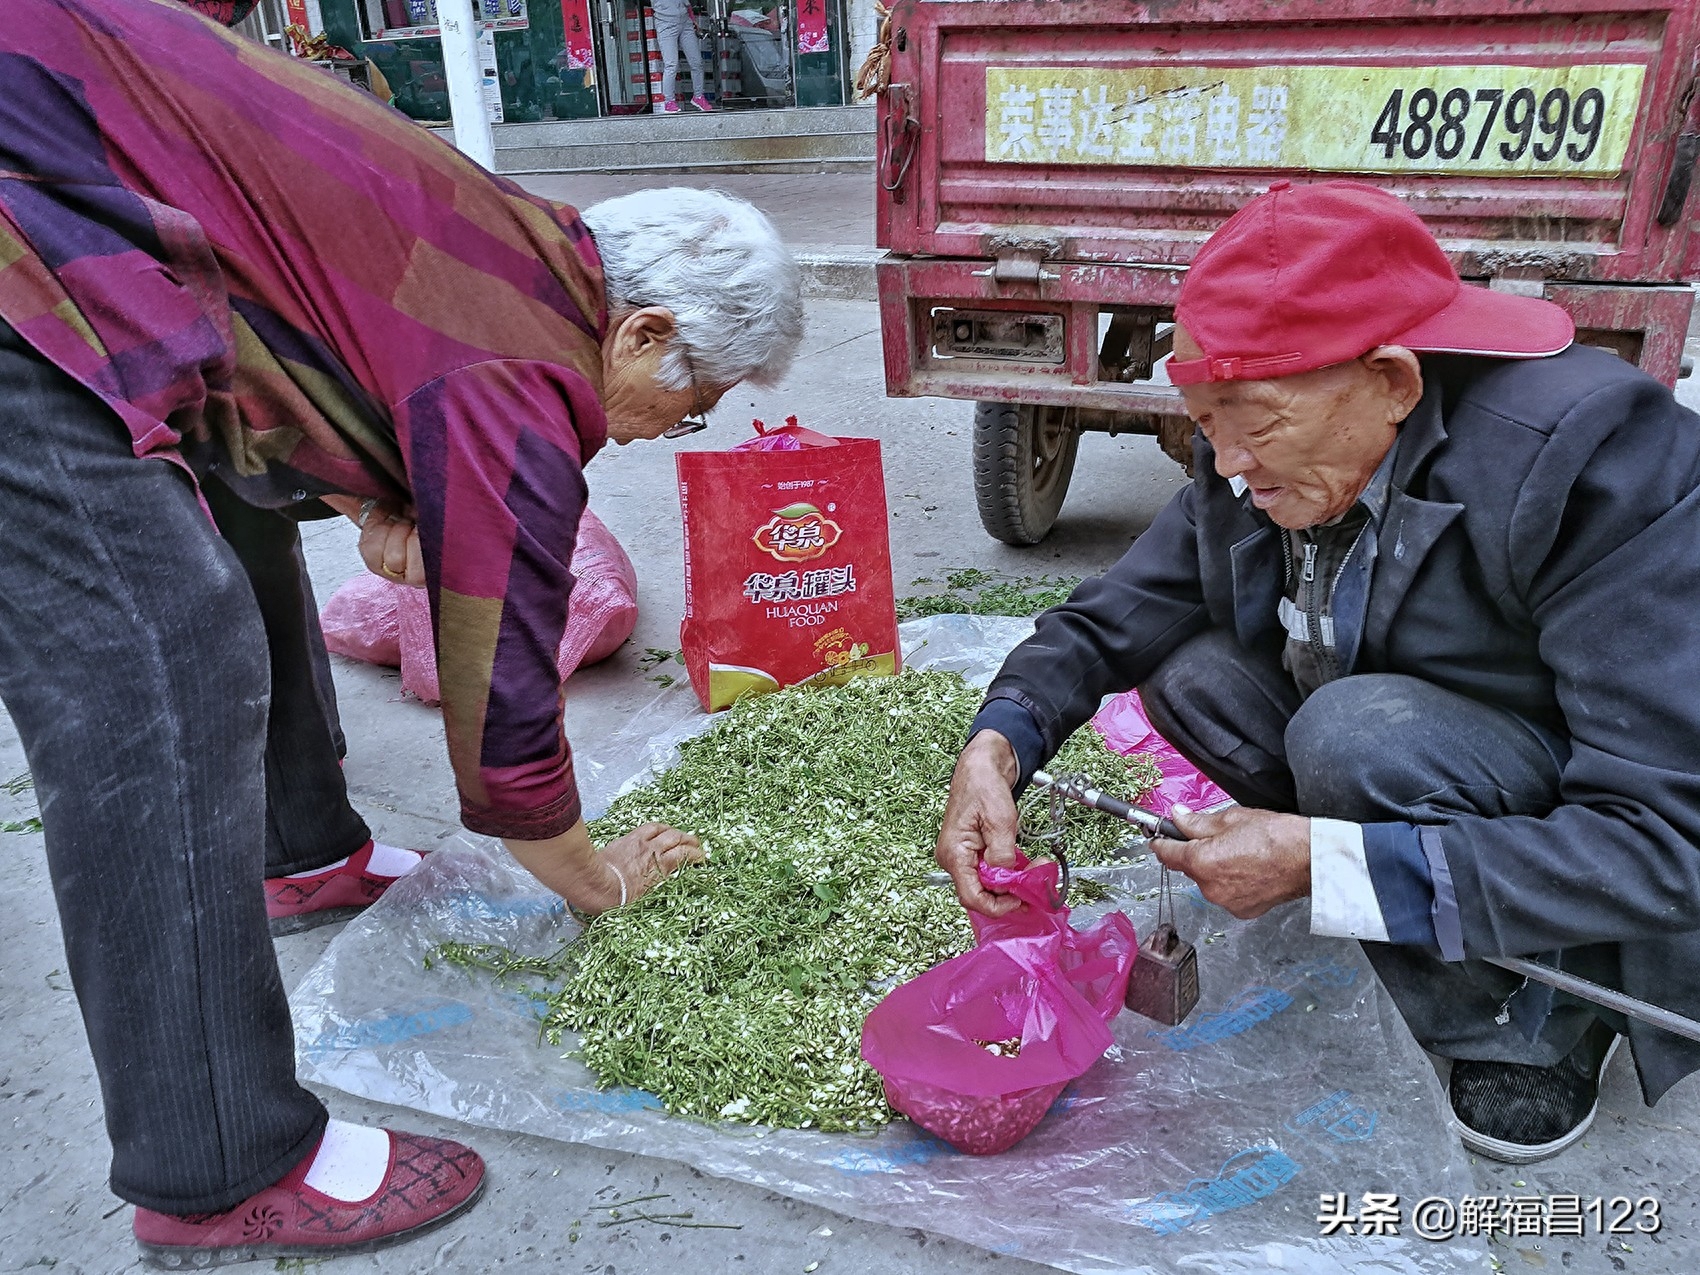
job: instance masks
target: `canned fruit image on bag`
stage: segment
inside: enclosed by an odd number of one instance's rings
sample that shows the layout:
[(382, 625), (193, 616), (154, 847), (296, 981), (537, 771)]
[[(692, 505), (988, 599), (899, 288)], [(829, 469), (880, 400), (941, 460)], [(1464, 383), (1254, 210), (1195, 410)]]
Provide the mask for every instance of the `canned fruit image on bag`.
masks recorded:
[(757, 422), (758, 437), (727, 451), (684, 451), (677, 459), (685, 548), (686, 606), (680, 641), (694, 690), (710, 712), (728, 706), (740, 696), (801, 684), (836, 686), (858, 676), (895, 674), (900, 668), (882, 463), (877, 439), (828, 437), (802, 428), (792, 419), (773, 431)]

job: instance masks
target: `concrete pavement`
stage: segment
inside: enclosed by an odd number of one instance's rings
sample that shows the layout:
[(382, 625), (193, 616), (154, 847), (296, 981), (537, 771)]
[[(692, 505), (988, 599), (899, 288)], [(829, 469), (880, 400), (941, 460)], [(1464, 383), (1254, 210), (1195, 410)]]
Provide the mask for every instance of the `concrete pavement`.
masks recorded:
[(517, 176), (514, 180), (533, 193), (580, 207), (637, 190), (674, 186), (721, 190), (752, 202), (769, 216), (788, 245), (803, 252), (837, 247), (871, 249), (875, 244), (873, 175), (871, 167), (865, 171), (846, 173), (825, 172), (794, 174), (739, 173), (735, 174), (534, 174)]
[[(459, 1137), (478, 1147), (491, 1162), (491, 1192), (472, 1214), (419, 1244), (338, 1262), (336, 1271), (552, 1271), (644, 1275), (690, 1269), (772, 1275), (847, 1272), (1037, 1272), (1035, 1267), (927, 1235), (853, 1220), (761, 1190), (710, 1178), (670, 1162), (478, 1130), (328, 1092), (327, 1102), (340, 1117)], [(1044, 546), (1018, 551), (986, 538), (974, 513), (969, 460), (969, 404), (883, 399), (876, 311), (867, 303), (817, 302), (804, 355), (784, 389), (734, 392), (714, 414), (714, 430), (689, 442), (718, 448), (745, 436), (751, 415), (773, 421), (793, 412), (814, 429), (879, 436), (884, 444), (898, 593), (932, 591), (908, 582), (962, 565), (1020, 575), (1091, 572), (1107, 567), (1182, 484), (1182, 476), (1149, 439), (1087, 435), (1062, 523)], [(0, 832), (7, 871), (0, 879), (0, 1013), (8, 1029), (0, 1039), (0, 1111), (8, 1130), (0, 1171), (0, 1271), (115, 1272), (134, 1269), (127, 1210), (103, 1189), (107, 1154), (93, 1074), (64, 966), (39, 835)], [(1659, 1235), (1509, 1240), (1493, 1247), (1504, 1271), (1685, 1273), (1700, 1269), (1693, 1180), (1700, 1171), (1700, 1080), (1685, 1081), (1653, 1112), (1641, 1106), (1625, 1053), (1609, 1072), (1600, 1123), (1585, 1144), (1556, 1161), (1521, 1169), (1478, 1163), (1477, 1188), (1481, 1194), (1659, 1197), (1665, 1225)], [(609, 448), (588, 470), (594, 508), (626, 546), (639, 570), (641, 614), (635, 637), (610, 660), (573, 678), (567, 694), (568, 731), (583, 755), (643, 705), (655, 690), (638, 664), (645, 647), (675, 647), (682, 603), (681, 554), (672, 460), (676, 443)], [(357, 803), (384, 839), (424, 846), (454, 834), (455, 803), (437, 712), (402, 696), (396, 673), (337, 660), (338, 690), (351, 745), (348, 772)], [(742, 1229), (669, 1231), (640, 1224), (602, 1227), (598, 1204), (661, 1191), (704, 1220)], [(320, 600), (359, 569), (350, 526), (334, 522), (308, 525), (308, 555)], [(332, 936), (324, 929), (278, 941), (286, 984), (293, 986)], [(0, 781), (25, 770), (15, 731), (0, 716)], [(0, 793), (0, 821), (30, 814), (30, 796)]]
[(793, 250), (802, 268), (805, 295), (813, 298), (872, 301), (876, 299), (873, 263), (882, 252), (874, 247), (874, 181), (872, 167), (848, 172), (679, 174), (665, 173), (596, 174), (531, 174), (515, 176), (515, 181), (534, 193), (581, 207), (635, 190), (673, 186), (716, 189), (744, 198), (764, 211)]

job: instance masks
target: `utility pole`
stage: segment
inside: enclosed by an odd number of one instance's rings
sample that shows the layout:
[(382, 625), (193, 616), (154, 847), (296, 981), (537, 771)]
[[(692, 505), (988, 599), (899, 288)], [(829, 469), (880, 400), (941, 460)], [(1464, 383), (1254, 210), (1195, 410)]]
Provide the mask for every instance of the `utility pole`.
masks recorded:
[(493, 132), (482, 90), (483, 71), (478, 50), (478, 35), (471, 0), (439, 0), (437, 5), (444, 67), (456, 148), (491, 172), (495, 167)]

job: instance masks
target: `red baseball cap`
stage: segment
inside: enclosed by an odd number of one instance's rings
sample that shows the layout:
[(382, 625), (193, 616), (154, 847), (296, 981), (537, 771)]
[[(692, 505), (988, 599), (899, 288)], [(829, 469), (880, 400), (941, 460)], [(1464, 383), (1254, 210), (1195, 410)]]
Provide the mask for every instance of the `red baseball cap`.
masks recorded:
[(1395, 196), (1361, 182), (1335, 181), (1296, 186), (1283, 179), (1238, 211), (1202, 246), (1185, 278), (1176, 309), (1177, 321), (1205, 353), (1205, 357), (1166, 365), (1169, 379), (1175, 385), (1288, 376), (1355, 359), (1380, 345), (1397, 345), (1421, 352), (1468, 354), (1510, 359), (1544, 358), (1565, 350), (1575, 338), (1570, 314), (1551, 302), (1464, 285), (1426, 225)]

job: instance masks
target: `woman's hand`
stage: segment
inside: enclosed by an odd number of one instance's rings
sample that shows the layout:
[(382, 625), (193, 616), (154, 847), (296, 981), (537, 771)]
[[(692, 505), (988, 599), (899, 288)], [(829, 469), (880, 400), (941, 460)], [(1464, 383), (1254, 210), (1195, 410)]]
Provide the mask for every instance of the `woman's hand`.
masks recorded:
[(386, 579), (424, 588), (426, 582), (417, 529), (413, 520), (411, 507), (400, 509), (383, 501), (363, 503), (356, 521), (360, 528), (359, 553), (368, 569)]
[[(628, 903), (641, 897), (686, 863), (701, 863), (703, 858), (699, 839), (694, 835), (660, 823), (647, 823), (604, 846), (599, 856), (625, 883)], [(617, 897), (610, 906), (619, 904)]]
[(504, 841), (509, 851), (543, 884), (560, 895), (575, 909), (592, 914), (637, 900), (684, 864), (703, 861), (699, 838), (660, 823), (647, 823), (597, 850), (582, 819), (561, 836), (543, 841)]
[(426, 581), (413, 509), (384, 500), (328, 495), (321, 498), (324, 503), (344, 514), (360, 528), (359, 553), (369, 571), (387, 580), (424, 588)]

